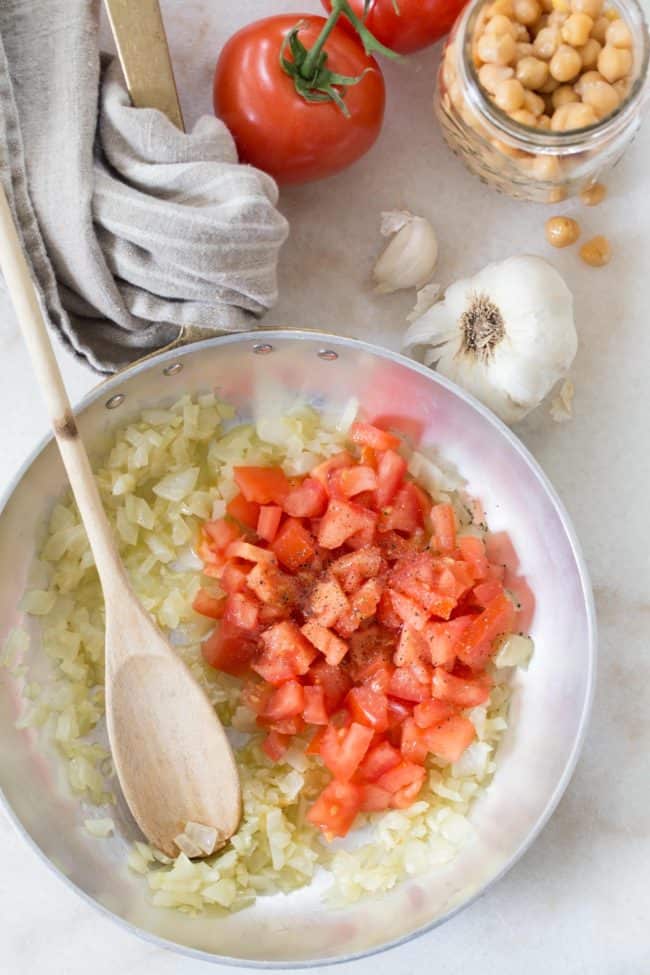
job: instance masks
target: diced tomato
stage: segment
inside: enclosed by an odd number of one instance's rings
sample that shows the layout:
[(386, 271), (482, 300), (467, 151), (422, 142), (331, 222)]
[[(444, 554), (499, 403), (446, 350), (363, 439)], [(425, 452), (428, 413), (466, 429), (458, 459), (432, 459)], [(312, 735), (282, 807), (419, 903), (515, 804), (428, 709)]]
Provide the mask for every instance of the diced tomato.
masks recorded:
[(362, 797), (360, 810), (364, 812), (375, 812), (387, 810), (391, 807), (392, 799), (391, 793), (377, 786), (373, 783), (365, 783), (362, 787)]
[(393, 499), (391, 504), (381, 510), (378, 525), (378, 532), (397, 531), (402, 531), (409, 534), (413, 533), (423, 522), (419, 499), (411, 483), (407, 482), (402, 486)]
[(445, 557), (435, 560), (436, 583), (435, 587), (440, 593), (457, 601), (471, 588), (475, 581), (471, 567), (464, 562)]
[(413, 705), (397, 699), (388, 697), (388, 711), (389, 729), (399, 730), (402, 724), (411, 714)]
[(310, 678), (315, 686), (322, 687), (325, 699), (325, 705), (328, 713), (334, 712), (341, 704), (351, 686), (351, 680), (347, 673), (341, 667), (329, 665), (326, 661), (321, 659), (316, 661), (310, 668)]
[(456, 523), (455, 514), (452, 506), (447, 503), (434, 505), (431, 511), (431, 516), (434, 536), (433, 539), (437, 551), (444, 553), (450, 553), (454, 551), (456, 547)]
[(361, 806), (363, 798), (363, 791), (361, 786), (348, 782), (332, 781), (322, 792), (307, 814), (307, 819), (322, 830), (327, 838), (342, 837), (346, 835), (352, 825)]
[(392, 674), (388, 692), (392, 696), (408, 701), (419, 702), (429, 699), (431, 695), (430, 687), (426, 684), (420, 682), (409, 667), (398, 667)]
[(283, 505), (284, 501), (290, 490), (290, 484), (284, 473), (280, 467), (234, 467), (233, 472), (234, 479), (246, 501), (264, 505), (269, 504)]
[(295, 571), (311, 563), (317, 553), (313, 537), (298, 519), (288, 518), (279, 531), (271, 547), (280, 562), (290, 570)]
[(377, 453), (373, 448), (363, 444), (360, 448), (360, 463), (371, 467), (376, 471), (377, 469)]
[(320, 752), (322, 759), (335, 778), (340, 781), (347, 781), (353, 776), (366, 753), (373, 738), (374, 733), (372, 729), (358, 722), (353, 721), (349, 727), (336, 728), (332, 722), (327, 727), (322, 740)]
[(320, 686), (312, 686), (308, 685), (303, 687), (304, 699), (304, 705), (303, 716), (304, 720), (307, 724), (318, 725), (327, 725), (328, 721), (328, 715), (326, 707), (324, 689)]
[(450, 715), (454, 713), (454, 709), (452, 705), (445, 701), (432, 699), (416, 705), (413, 710), (413, 717), (418, 728), (427, 728), (446, 720)]
[(195, 597), (192, 604), (194, 611), (202, 615), (215, 619), (221, 619), (224, 613), (226, 602), (226, 596), (215, 596), (204, 588), (200, 588)]
[(349, 611), (345, 613), (336, 621), (335, 628), (344, 637), (349, 637), (366, 620), (373, 616), (379, 602), (383, 588), (380, 582), (376, 579), (368, 579), (349, 599), (350, 606)]
[(238, 558), (249, 562), (276, 563), (276, 557), (273, 552), (268, 550), (241, 540), (236, 540), (229, 545), (225, 553), (228, 558)]
[(426, 623), (428, 618), (428, 613), (417, 603), (412, 599), (390, 588), (389, 593), (393, 609), (405, 624), (415, 630), (422, 630)]
[(428, 646), (421, 633), (405, 624), (402, 629), (398, 645), (393, 659), (395, 664), (400, 667), (409, 665), (425, 657), (428, 651)]
[(481, 538), (470, 535), (458, 537), (457, 541), (462, 557), (471, 567), (476, 580), (481, 580), (486, 578), (488, 570), (488, 564), (484, 542)]
[(491, 579), (503, 582), (505, 575), (505, 565), (488, 562), (488, 579)]
[(490, 579), (475, 586), (473, 590), (473, 598), (476, 604), (484, 608), (488, 606), (490, 602), (503, 592), (503, 587), (501, 582), (495, 579)]
[(318, 623), (325, 627), (333, 626), (340, 617), (350, 609), (350, 605), (346, 596), (336, 579), (330, 576), (322, 580), (315, 585), (310, 595), (307, 608), (309, 614), (313, 616)]
[(320, 482), (327, 492), (329, 492), (329, 479), (332, 472), (354, 464), (354, 460), (350, 454), (346, 451), (342, 451), (313, 468), (309, 476), (314, 478)]
[[(269, 722), (270, 729), (276, 731), (281, 734), (291, 737), (302, 733), (305, 729), (305, 724), (301, 715), (297, 715), (279, 719)], [(257, 719), (258, 724), (264, 724), (267, 722), (262, 718)]]
[(240, 592), (236, 592), (228, 595), (225, 607), (224, 617), (224, 621), (236, 628), (246, 631), (254, 631), (258, 623), (258, 618), (259, 604), (255, 598)]
[(274, 691), (271, 686), (262, 681), (252, 679), (247, 682), (242, 689), (240, 698), (242, 705), (246, 706), (257, 715), (261, 715), (264, 711), (267, 703)]
[(430, 517), (432, 506), (432, 502), (427, 492), (418, 485), (411, 481), (414, 494), (417, 499), (423, 524), (425, 524)]
[(305, 704), (305, 697), (302, 685), (296, 680), (289, 680), (276, 689), (270, 696), (262, 715), (272, 723), (302, 714)]
[(498, 635), (510, 632), (515, 628), (516, 618), (515, 607), (503, 591), (488, 603), (485, 609), (472, 622), (461, 635), (456, 646), (456, 655), (464, 663), (476, 669), (484, 667), (493, 652), (493, 642)]
[(404, 788), (418, 783), (420, 788), (425, 776), (425, 769), (419, 765), (408, 761), (402, 761), (400, 764), (386, 772), (377, 780), (378, 787), (382, 788), (391, 793), (395, 793)]
[(378, 534), (376, 542), (380, 547), (384, 556), (388, 561), (392, 562), (404, 556), (412, 556), (417, 549), (416, 537), (412, 536), (410, 539), (406, 539), (395, 531), (388, 531)]
[(385, 664), (377, 664), (371, 671), (367, 673), (363, 680), (363, 685), (380, 694), (387, 694), (393, 672), (393, 668)]
[(347, 539), (345, 543), (348, 548), (355, 551), (371, 546), (375, 540), (376, 525), (378, 516), (373, 512), (367, 510), (368, 518), (363, 528), (356, 532)]
[(370, 625), (364, 629), (356, 632), (350, 637), (348, 658), (346, 659), (351, 677), (358, 683), (363, 683), (370, 679), (378, 670), (391, 666), (395, 645), (394, 637), (377, 625)]
[(276, 762), (280, 760), (286, 752), (289, 742), (289, 736), (280, 734), (276, 731), (272, 730), (267, 735), (262, 744), (262, 749), (271, 761)]
[(386, 772), (393, 768), (401, 762), (401, 754), (399, 750), (386, 741), (382, 741), (370, 749), (361, 763), (359, 767), (359, 773), (367, 782), (374, 782)]
[(319, 727), (308, 744), (305, 749), (305, 754), (310, 755), (320, 755), (320, 748), (326, 731), (326, 727)]
[(390, 590), (384, 590), (380, 599), (377, 610), (377, 620), (384, 626), (392, 630), (399, 630), (403, 624), (402, 618), (395, 611), (393, 604)]
[(203, 524), (202, 529), (210, 546), (220, 551), (224, 551), (230, 543), (240, 537), (240, 532), (234, 524), (224, 519), (216, 519), (218, 520), (207, 521)]
[(216, 669), (235, 676), (241, 676), (248, 671), (256, 651), (256, 644), (251, 638), (249, 633), (222, 622), (203, 643), (201, 648), (203, 657), (208, 664)]
[(406, 461), (392, 449), (388, 449), (380, 456), (377, 471), (377, 479), (376, 502), (378, 508), (383, 508), (390, 504), (402, 483), (407, 467)]
[(246, 587), (250, 570), (250, 564), (240, 560), (229, 559), (224, 566), (220, 578), (221, 587), (228, 593), (242, 592)]
[(296, 584), (293, 578), (280, 570), (277, 565), (270, 563), (257, 563), (249, 573), (246, 582), (249, 589), (265, 604), (278, 606), (289, 611), (296, 598)]
[(335, 666), (339, 664), (348, 652), (348, 645), (328, 629), (314, 620), (309, 620), (300, 628), (303, 634), (324, 656), (328, 664)]
[(357, 465), (349, 467), (343, 467), (333, 472), (330, 476), (330, 491), (333, 497), (348, 498), (367, 492), (374, 491), (377, 486), (377, 476), (374, 468), (367, 465)]
[(320, 523), (318, 541), (321, 546), (328, 549), (337, 548), (357, 533), (372, 526), (373, 530), (377, 515), (360, 506), (349, 502), (331, 498), (327, 510)]
[(449, 673), (445, 670), (438, 667), (434, 669), (432, 681), (432, 694), (434, 698), (451, 703), (461, 708), (470, 708), (482, 704), (489, 698), (491, 687), (491, 682), (487, 675), (482, 675), (481, 678), (465, 679)]
[(201, 530), (197, 551), (198, 556), (204, 564), (204, 573), (207, 567), (211, 569), (223, 565), (223, 554), (214, 547), (210, 539)]
[(456, 655), (456, 645), (462, 633), (472, 623), (474, 616), (466, 615), (446, 622), (429, 622), (422, 631), (422, 636), (427, 644), (430, 661), (433, 665), (452, 669)]
[(265, 541), (269, 543), (273, 541), (277, 533), (282, 517), (282, 508), (275, 505), (264, 505), (259, 508), (259, 512), (256, 530), (258, 536)]
[(377, 546), (368, 546), (342, 556), (331, 563), (330, 570), (339, 580), (343, 589), (348, 593), (357, 590), (365, 579), (374, 578), (380, 573), (383, 563), (381, 551)]
[(356, 422), (351, 425), (349, 437), (352, 442), (362, 446), (368, 446), (378, 451), (395, 450), (402, 444), (398, 437), (383, 430), (369, 423), (361, 422)]
[[(254, 530), (257, 528), (259, 513), (259, 505), (253, 501), (249, 501), (241, 494), (237, 494), (227, 505), (226, 510), (229, 516), (236, 521), (245, 526)], [(236, 537), (240, 532), (236, 530)]]
[(325, 488), (319, 479), (312, 477), (307, 477), (302, 483), (289, 491), (284, 502), (284, 509), (290, 517), (303, 518), (320, 517), (326, 509), (328, 497)]
[(295, 624), (290, 621), (282, 621), (270, 627), (261, 634), (260, 639), (264, 649), (251, 667), (271, 684), (278, 685), (289, 679), (305, 674), (317, 653), (315, 649), (305, 638)]
[(456, 762), (465, 750), (472, 742), (476, 735), (474, 726), (469, 719), (461, 715), (453, 715), (442, 722), (426, 729), (423, 733), (429, 750), (438, 757), (450, 763)]
[(388, 725), (387, 702), (386, 696), (377, 692), (366, 686), (359, 686), (351, 689), (346, 698), (346, 704), (354, 720), (371, 728), (378, 732), (386, 731)]
[(412, 717), (408, 716), (401, 726), (401, 737), (400, 744), (401, 752), (405, 759), (418, 764), (424, 764), (428, 753), (428, 748), (424, 740), (422, 730), (417, 724)]

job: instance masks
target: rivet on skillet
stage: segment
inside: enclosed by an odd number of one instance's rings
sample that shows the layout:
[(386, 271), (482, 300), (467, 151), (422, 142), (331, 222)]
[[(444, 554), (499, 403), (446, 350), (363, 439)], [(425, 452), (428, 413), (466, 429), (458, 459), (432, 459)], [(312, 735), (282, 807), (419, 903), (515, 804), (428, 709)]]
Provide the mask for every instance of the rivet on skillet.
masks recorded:
[(334, 361), (338, 359), (338, 353), (331, 349), (320, 349), (317, 354), (320, 359), (327, 361)]
[(183, 368), (183, 363), (179, 362), (175, 362), (167, 366), (163, 370), (163, 374), (166, 376), (172, 376), (180, 372)]
[(258, 355), (266, 355), (271, 353), (274, 349), (273, 345), (264, 343), (262, 344), (258, 344), (253, 347), (253, 352)]
[(125, 394), (119, 393), (113, 396), (106, 401), (105, 407), (110, 410), (114, 409), (120, 406), (125, 400)]

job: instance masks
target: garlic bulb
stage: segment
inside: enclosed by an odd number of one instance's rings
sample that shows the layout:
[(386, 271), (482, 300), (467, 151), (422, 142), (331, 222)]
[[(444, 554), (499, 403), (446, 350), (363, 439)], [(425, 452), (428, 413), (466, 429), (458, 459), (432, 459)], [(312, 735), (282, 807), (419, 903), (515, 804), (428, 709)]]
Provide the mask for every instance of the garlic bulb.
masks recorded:
[(422, 360), (473, 394), (508, 424), (520, 420), (539, 404), (561, 377), (565, 376), (576, 354), (577, 336), (574, 323), (572, 294), (560, 274), (545, 260), (532, 256), (515, 256), (502, 262), (489, 264), (473, 277), (457, 281), (446, 290), (444, 296), (410, 326), (406, 333), (403, 348), (407, 353), (420, 346)]
[(392, 239), (376, 263), (373, 274), (377, 286), (376, 290), (381, 293), (389, 293), (402, 289), (414, 287), (419, 288), (429, 280), (434, 271), (438, 254), (438, 244), (434, 229), (428, 220), (414, 215), (407, 211), (390, 211), (382, 213), (381, 234)]

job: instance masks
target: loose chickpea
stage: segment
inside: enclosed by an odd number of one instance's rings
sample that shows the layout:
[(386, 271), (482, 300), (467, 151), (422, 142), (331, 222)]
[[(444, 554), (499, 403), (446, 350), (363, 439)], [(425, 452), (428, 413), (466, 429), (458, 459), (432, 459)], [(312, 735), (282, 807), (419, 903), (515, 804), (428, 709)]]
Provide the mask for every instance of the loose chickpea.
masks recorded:
[(617, 48), (631, 49), (633, 45), (632, 36), (627, 24), (621, 19), (612, 22), (609, 26), (606, 33), (606, 43)]
[(542, 11), (537, 0), (513, 0), (513, 6), (514, 16), (519, 23), (526, 25), (533, 24), (540, 16)]
[(547, 114), (543, 114), (537, 117), (537, 126), (544, 130), (549, 131), (551, 127), (551, 118)]
[(546, 106), (542, 97), (532, 91), (526, 90), (524, 94), (524, 108), (535, 116), (541, 116), (544, 112)]
[(548, 78), (549, 70), (547, 63), (540, 59), (533, 57), (524, 57), (516, 64), (516, 77), (525, 88), (532, 90), (536, 90), (542, 87)]
[(578, 102), (563, 105), (556, 109), (551, 120), (551, 127), (552, 131), (569, 131), (589, 126), (597, 123), (597, 118), (596, 114), (591, 106)]
[(490, 19), (487, 24), (485, 30), (486, 34), (497, 36), (508, 34), (514, 38), (516, 34), (516, 27), (512, 20), (502, 14), (498, 14)]
[(561, 28), (561, 35), (564, 42), (574, 47), (581, 47), (586, 43), (589, 38), (593, 22), (592, 18), (583, 13), (573, 13), (568, 18)]
[(562, 43), (551, 59), (549, 65), (549, 69), (552, 76), (557, 80), (563, 83), (574, 79), (581, 69), (582, 63), (579, 53), (572, 47)]
[(586, 87), (582, 99), (585, 104), (591, 105), (599, 119), (603, 118), (615, 110), (619, 104), (619, 95), (613, 86), (604, 81), (594, 81)]
[(589, 70), (596, 67), (601, 48), (600, 43), (593, 38), (589, 38), (583, 46), (578, 48), (578, 52), (581, 56), (583, 69)]
[(516, 47), (516, 62), (517, 64), (526, 57), (534, 57), (534, 48), (532, 43), (521, 42), (517, 42)]
[(598, 58), (598, 69), (605, 79), (611, 83), (615, 82), (625, 77), (630, 74), (632, 67), (632, 55), (630, 51), (626, 49), (614, 47), (613, 45), (606, 44), (601, 51)]
[(508, 113), (514, 112), (523, 107), (524, 101), (524, 89), (520, 82), (515, 79), (510, 79), (500, 83), (497, 87), (494, 94), (494, 101), (502, 110)]
[(565, 84), (556, 89), (551, 96), (552, 108), (557, 109), (566, 104), (575, 103), (580, 101), (580, 97), (571, 85)]
[(611, 22), (604, 16), (599, 16), (594, 22), (591, 32), (591, 37), (596, 40), (602, 45), (604, 45), (606, 41), (606, 34)]
[(509, 65), (514, 61), (516, 53), (516, 48), (514, 39), (511, 35), (507, 34), (496, 36), (487, 34), (483, 34), (478, 41), (477, 50), (478, 56), (483, 62), (504, 65)]
[(589, 207), (598, 205), (605, 199), (607, 191), (605, 186), (600, 183), (594, 183), (583, 190), (580, 194), (581, 203)]
[(600, 16), (602, 9), (602, 0), (571, 0), (571, 8), (574, 12), (587, 14), (590, 18), (595, 19)]
[(609, 263), (612, 255), (610, 241), (602, 235), (597, 235), (582, 245), (579, 252), (580, 256), (584, 262), (593, 267), (601, 267)]
[(580, 235), (580, 227), (576, 220), (558, 215), (547, 220), (545, 224), (545, 235), (548, 243), (557, 248), (563, 248), (572, 245), (577, 240)]
[(536, 127), (537, 121), (537, 117), (529, 111), (525, 109), (521, 109), (511, 114), (511, 118), (518, 123), (530, 127)]
[(478, 76), (480, 85), (493, 95), (500, 83), (513, 77), (515, 70), (511, 67), (493, 64), (485, 64), (479, 69)]
[(533, 44), (537, 57), (546, 60), (550, 60), (557, 50), (561, 42), (560, 30), (556, 27), (548, 26), (541, 29), (534, 40)]

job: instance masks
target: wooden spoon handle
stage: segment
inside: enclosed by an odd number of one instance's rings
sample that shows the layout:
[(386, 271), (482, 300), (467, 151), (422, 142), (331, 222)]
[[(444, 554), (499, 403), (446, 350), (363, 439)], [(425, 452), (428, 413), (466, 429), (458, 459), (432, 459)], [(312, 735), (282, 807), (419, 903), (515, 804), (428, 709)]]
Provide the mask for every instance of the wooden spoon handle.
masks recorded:
[(0, 265), (40, 388), (44, 396), (55, 436), (83, 523), (87, 533), (106, 597), (126, 579), (116, 549), (113, 534), (105, 514), (87, 454), (81, 440), (48, 332), (36, 290), (23, 251), (4, 190), (0, 183)]

